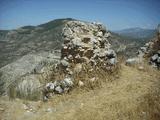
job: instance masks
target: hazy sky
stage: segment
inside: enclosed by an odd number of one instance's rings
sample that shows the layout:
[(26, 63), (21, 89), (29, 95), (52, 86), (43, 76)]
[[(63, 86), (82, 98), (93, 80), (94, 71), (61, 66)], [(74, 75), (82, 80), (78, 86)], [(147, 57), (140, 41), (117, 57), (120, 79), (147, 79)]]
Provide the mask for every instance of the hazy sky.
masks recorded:
[(125, 28), (134, 27), (152, 28), (156, 27), (159, 22), (160, 24), (160, 0), (0, 0), (0, 29), (12, 29), (26, 25), (36, 25), (47, 22), (54, 19), (63, 18), (72, 18), (89, 21), (99, 21), (103, 23), (111, 30), (116, 30)]

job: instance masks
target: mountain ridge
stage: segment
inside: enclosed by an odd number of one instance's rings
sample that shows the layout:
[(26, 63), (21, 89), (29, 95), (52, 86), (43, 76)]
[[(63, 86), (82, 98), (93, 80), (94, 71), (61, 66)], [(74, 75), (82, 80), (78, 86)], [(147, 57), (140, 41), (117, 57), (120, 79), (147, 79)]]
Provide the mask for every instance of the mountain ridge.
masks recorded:
[(119, 30), (115, 30), (114, 32), (120, 35), (127, 36), (127, 37), (140, 38), (153, 38), (155, 35), (156, 30), (154, 29), (148, 29), (137, 27), (133, 27), (135, 28), (130, 28)]

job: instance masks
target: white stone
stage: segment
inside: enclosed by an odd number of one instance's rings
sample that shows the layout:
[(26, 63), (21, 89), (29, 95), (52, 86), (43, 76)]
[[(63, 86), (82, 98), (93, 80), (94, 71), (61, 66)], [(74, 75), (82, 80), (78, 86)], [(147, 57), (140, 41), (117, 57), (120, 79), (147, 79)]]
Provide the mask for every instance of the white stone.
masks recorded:
[(96, 78), (94, 77), (89, 80), (91, 82), (95, 82)]
[(131, 58), (126, 60), (126, 65), (133, 65), (139, 61), (135, 58)]
[(72, 55), (68, 55), (68, 59), (72, 60), (73, 58), (73, 56)]
[(43, 98), (43, 101), (47, 101), (48, 99), (45, 95)]
[(109, 57), (116, 57), (116, 52), (115, 54), (114, 50), (110, 50), (112, 49), (105, 51), (106, 55)]
[(46, 108), (46, 112), (52, 112), (52, 108), (48, 108), (47, 110)]
[(54, 87), (54, 83), (47, 83), (46, 86), (46, 88), (50, 90), (54, 90), (55, 86)]
[(65, 29), (67, 28), (63, 29), (63, 35), (66, 36), (71, 36), (73, 32), (72, 31), (70, 28)]
[(112, 35), (108, 32), (107, 32), (104, 37), (107, 38), (111, 36)]
[(24, 110), (28, 110), (29, 108), (27, 105), (23, 104), (23, 106)]
[(61, 59), (61, 64), (66, 67), (70, 66), (69, 65), (69, 61), (68, 63), (67, 61), (63, 59), (62, 61)]
[(158, 56), (158, 54), (156, 54), (152, 56), (151, 59), (153, 61), (157, 60)]
[(148, 51), (147, 50), (147, 49), (148, 48), (144, 47), (139, 48), (144, 52)]
[(4, 108), (0, 108), (0, 111), (4, 111), (5, 109)]
[(65, 49), (69, 48), (67, 46), (63, 46), (64, 50)]
[(72, 40), (73, 44), (73, 45), (78, 46), (82, 46), (82, 43), (80, 38), (75, 38)]
[(103, 35), (102, 31), (98, 32), (97, 35), (98, 37), (102, 37)]
[(60, 94), (63, 93), (63, 89), (59, 86), (58, 85), (55, 89), (56, 92)]
[(72, 87), (73, 86), (73, 82), (71, 78), (68, 77), (64, 79), (65, 84), (69, 87)]
[(79, 57), (80, 59), (80, 55), (78, 54), (74, 57), (78, 59)]
[(144, 67), (143, 66), (139, 66), (138, 69), (140, 70), (144, 70)]
[(151, 45), (148, 43), (147, 43), (143, 46), (148, 47)]
[(83, 87), (84, 85), (85, 84), (81, 81), (79, 81), (78, 84), (79, 87)]
[(111, 58), (109, 61), (109, 62), (111, 65), (115, 65), (116, 63), (116, 59), (115, 58)]
[(157, 58), (157, 63), (159, 63), (160, 65), (160, 57)]

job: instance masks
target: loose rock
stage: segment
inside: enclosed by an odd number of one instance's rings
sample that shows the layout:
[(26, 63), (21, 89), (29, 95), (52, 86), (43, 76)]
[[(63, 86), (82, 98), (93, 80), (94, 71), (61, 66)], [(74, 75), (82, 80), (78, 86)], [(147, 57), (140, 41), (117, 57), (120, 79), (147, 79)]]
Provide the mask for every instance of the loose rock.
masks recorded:
[(83, 87), (84, 85), (85, 84), (81, 81), (79, 81), (78, 84), (79, 87)]

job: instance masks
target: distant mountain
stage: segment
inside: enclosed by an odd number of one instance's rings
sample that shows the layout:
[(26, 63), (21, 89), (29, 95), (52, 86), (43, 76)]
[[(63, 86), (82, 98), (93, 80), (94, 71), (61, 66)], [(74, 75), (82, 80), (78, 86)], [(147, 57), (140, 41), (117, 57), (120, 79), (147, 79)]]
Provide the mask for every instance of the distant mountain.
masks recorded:
[(117, 31), (114, 31), (114, 32), (119, 34), (120, 35), (121, 35), (134, 38), (149, 38), (149, 39), (154, 37), (155, 36), (155, 32), (157, 32), (153, 29), (145, 29), (137, 27), (135, 28), (130, 28)]

